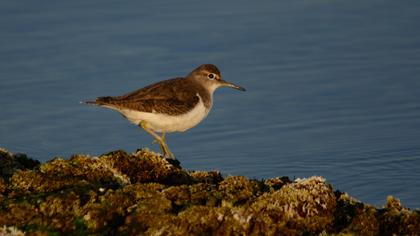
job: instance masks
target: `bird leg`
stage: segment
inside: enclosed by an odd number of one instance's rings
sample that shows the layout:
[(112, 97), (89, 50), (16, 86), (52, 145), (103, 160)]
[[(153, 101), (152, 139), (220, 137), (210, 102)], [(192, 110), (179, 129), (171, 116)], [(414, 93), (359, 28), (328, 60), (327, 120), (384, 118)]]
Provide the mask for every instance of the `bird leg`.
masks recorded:
[[(162, 140), (166, 143), (165, 135), (164, 131), (161, 136), (160, 136)], [(156, 143), (159, 141), (156, 139), (151, 143)]]
[(140, 127), (142, 128), (156, 139), (155, 141), (159, 142), (161, 149), (165, 158), (171, 159), (175, 159), (175, 158), (174, 154), (170, 151), (166, 143), (165, 134), (164, 132), (162, 135), (163, 136), (160, 136), (147, 127), (147, 122), (145, 121), (141, 121), (140, 123)]
[[(166, 146), (166, 147), (162, 145), (162, 144), (158, 139), (154, 139), (152, 143), (159, 143), (160, 147), (162, 151), (166, 149), (165, 148), (168, 150), (170, 149)], [(160, 137), (163, 142), (164, 143), (166, 144), (165, 133), (162, 133), (162, 135)]]

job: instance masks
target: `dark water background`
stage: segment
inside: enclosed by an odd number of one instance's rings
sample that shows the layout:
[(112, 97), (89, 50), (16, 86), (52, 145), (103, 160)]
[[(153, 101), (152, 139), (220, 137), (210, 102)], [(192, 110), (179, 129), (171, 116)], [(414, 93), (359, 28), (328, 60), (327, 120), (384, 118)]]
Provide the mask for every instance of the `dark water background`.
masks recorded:
[(187, 169), (216, 170), (233, 175), (245, 175), (251, 178), (266, 178), (285, 175), (293, 177), (323, 176), (337, 188), (367, 202), (380, 206), (384, 204), (387, 194), (400, 198), (405, 206), (420, 209), (420, 1), (348, 1), (318, 0), (292, 1), (214, 1), (202, 2), (192, 1), (155, 1), (151, 3), (136, 1), (0, 1), (0, 145), (14, 152), (22, 152), (43, 162), (55, 156), (68, 157), (76, 152), (96, 155), (117, 149), (133, 151), (143, 146), (158, 150), (149, 135), (124, 120), (114, 111), (82, 105), (78, 102), (103, 95), (119, 95), (160, 80), (185, 75), (199, 64), (213, 63), (219, 66), (225, 79), (247, 87), (246, 93), (222, 88), (216, 92), (213, 109), (208, 118), (194, 129), (168, 136), (168, 144)]

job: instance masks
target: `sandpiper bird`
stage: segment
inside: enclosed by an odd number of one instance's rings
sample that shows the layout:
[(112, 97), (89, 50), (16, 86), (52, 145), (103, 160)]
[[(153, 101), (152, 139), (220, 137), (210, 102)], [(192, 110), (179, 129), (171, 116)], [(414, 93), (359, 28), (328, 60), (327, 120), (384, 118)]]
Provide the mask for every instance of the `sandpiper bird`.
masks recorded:
[[(207, 116), (212, 106), (213, 101), (212, 97), (215, 90), (220, 87), (229, 87), (244, 91), (245, 89), (229, 82), (222, 80), (220, 72), (216, 66), (211, 64), (204, 64), (195, 69), (185, 77), (180, 77), (159, 82), (121, 96), (111, 97), (112, 96), (99, 97), (94, 101), (87, 101), (86, 103), (108, 108), (118, 111), (126, 118), (133, 123), (140, 126), (147, 132), (153, 136), (160, 145), (162, 151), (165, 158), (175, 159), (175, 157), (166, 144), (165, 133), (174, 132), (183, 132), (195, 126)], [(162, 133), (161, 137), (155, 132)]]

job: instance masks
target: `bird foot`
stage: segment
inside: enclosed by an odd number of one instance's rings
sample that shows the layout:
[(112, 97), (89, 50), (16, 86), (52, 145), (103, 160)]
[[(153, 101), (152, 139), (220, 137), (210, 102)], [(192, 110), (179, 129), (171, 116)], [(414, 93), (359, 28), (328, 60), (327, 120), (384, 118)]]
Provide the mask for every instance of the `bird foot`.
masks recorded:
[(171, 159), (165, 158), (166, 161), (170, 164), (180, 169), (181, 169), (180, 162), (179, 160), (175, 159)]
[(165, 159), (169, 159), (176, 160), (175, 156), (172, 152), (171, 153), (167, 147), (162, 147), (163, 155), (163, 156)]

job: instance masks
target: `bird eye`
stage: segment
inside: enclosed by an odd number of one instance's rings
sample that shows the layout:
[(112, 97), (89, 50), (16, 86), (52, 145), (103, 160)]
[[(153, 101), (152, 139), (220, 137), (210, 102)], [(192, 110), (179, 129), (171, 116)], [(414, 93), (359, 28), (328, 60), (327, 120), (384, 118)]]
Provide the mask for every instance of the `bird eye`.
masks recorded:
[(208, 75), (209, 80), (210, 79), (214, 79), (215, 77), (215, 75), (211, 73), (209, 74)]

